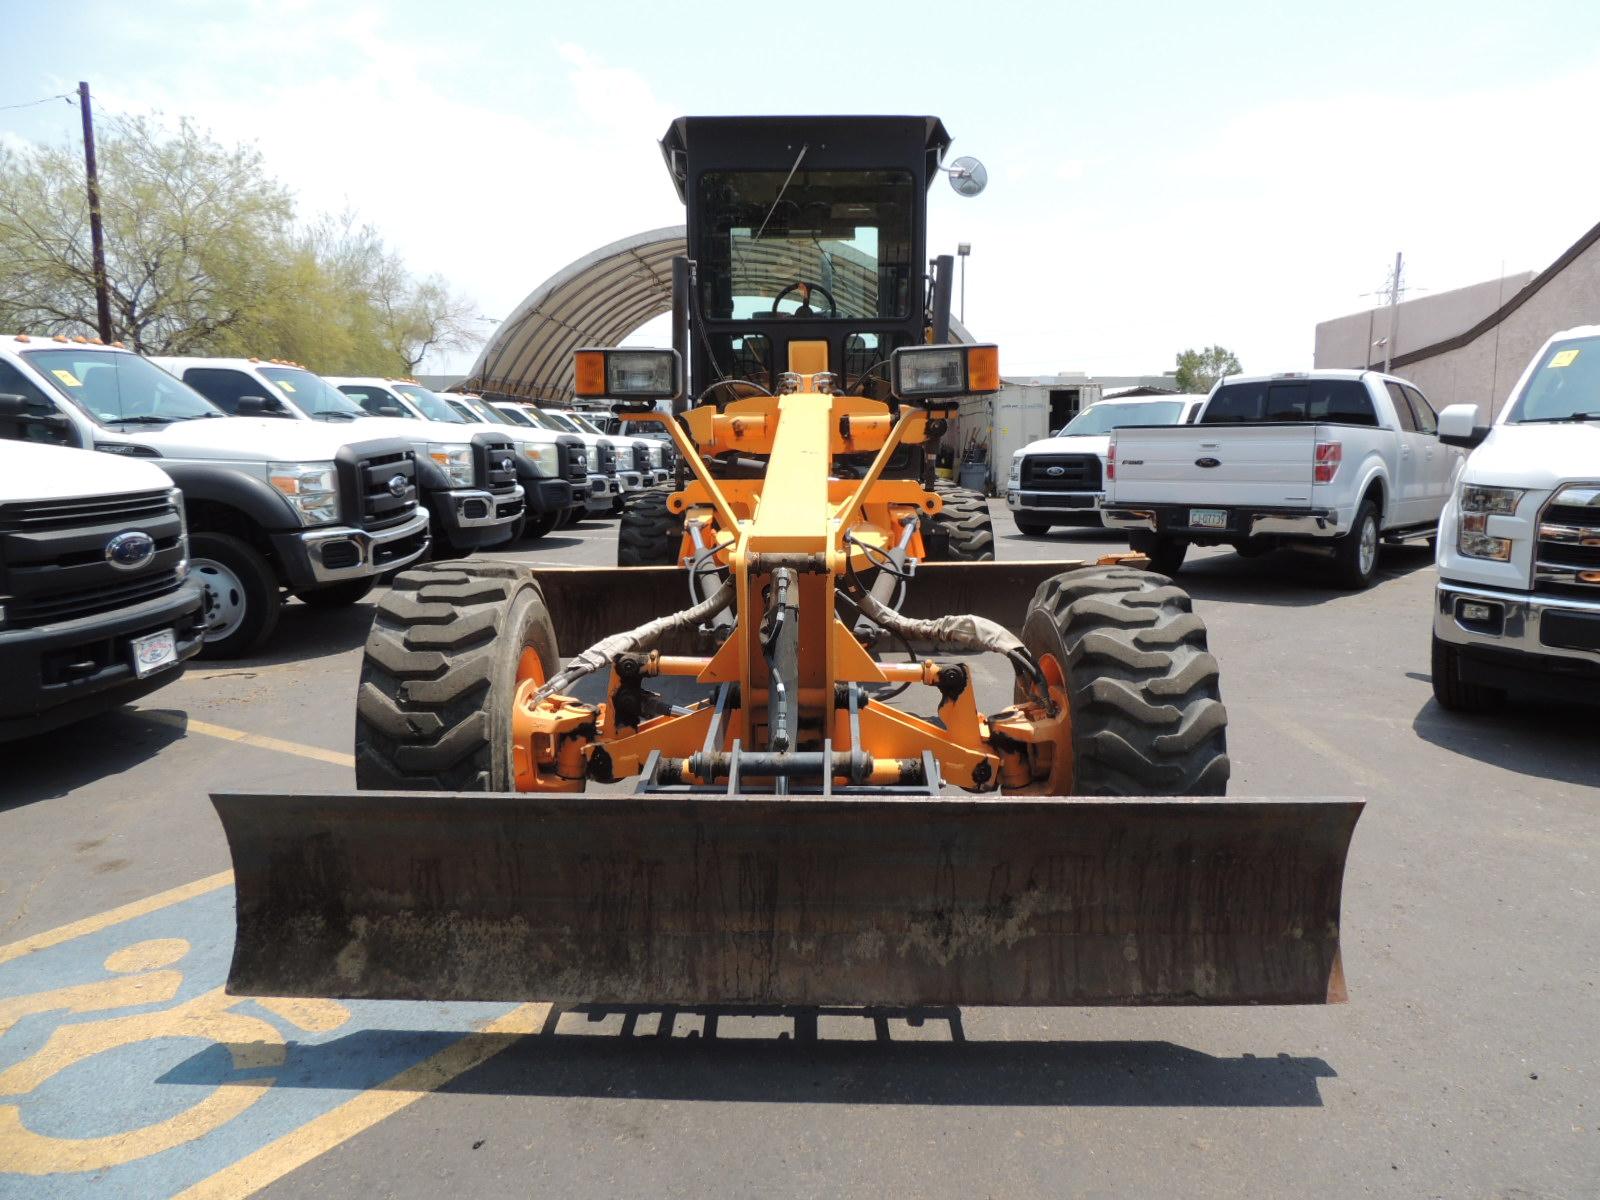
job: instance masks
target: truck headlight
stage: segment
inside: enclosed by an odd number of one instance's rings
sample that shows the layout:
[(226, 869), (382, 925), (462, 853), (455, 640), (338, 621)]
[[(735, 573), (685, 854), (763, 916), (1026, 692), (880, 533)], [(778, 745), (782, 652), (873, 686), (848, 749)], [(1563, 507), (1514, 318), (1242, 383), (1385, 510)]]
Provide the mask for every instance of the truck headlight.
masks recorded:
[(1524, 489), (1462, 484), (1459, 495), (1460, 525), (1458, 546), (1462, 555), (1494, 561), (1509, 561), (1512, 549), (1512, 539), (1487, 535), (1487, 522), (1490, 516), (1506, 516), (1514, 514), (1522, 497), (1527, 493)]
[(268, 480), (288, 501), (298, 514), (303, 525), (309, 526), (333, 523), (339, 519), (337, 473), (332, 462), (289, 463), (277, 462), (268, 464)]
[(559, 451), (557, 445), (529, 442), (524, 442), (518, 444), (523, 453), (542, 475), (559, 475)]
[(1019, 484), (1023, 459), (1023, 455), (1015, 455), (1011, 461), (1009, 472), (1009, 481), (1013, 484)]
[(457, 487), (471, 486), (473, 482), (472, 450), (469, 444), (431, 443), (426, 446), (429, 457), (445, 474), (450, 484)]
[(656, 469), (663, 469), (665, 465), (665, 450), (663, 446), (659, 445), (651, 446), (649, 451), (652, 467)]

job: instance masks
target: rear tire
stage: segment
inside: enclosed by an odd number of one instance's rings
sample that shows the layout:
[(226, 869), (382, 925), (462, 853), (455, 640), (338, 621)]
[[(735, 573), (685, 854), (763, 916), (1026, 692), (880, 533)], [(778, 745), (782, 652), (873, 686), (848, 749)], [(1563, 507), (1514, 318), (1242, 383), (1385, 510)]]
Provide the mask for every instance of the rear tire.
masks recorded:
[(1023, 642), (1050, 676), (1052, 659), (1065, 686), (1071, 719), (1074, 795), (1225, 795), (1230, 769), (1225, 740), (1226, 711), (1220, 699), (1218, 663), (1208, 652), (1206, 630), (1185, 592), (1157, 575), (1125, 567), (1091, 567), (1058, 575), (1042, 584), (1030, 605), (1022, 631)]
[(1150, 559), (1152, 572), (1172, 578), (1181, 570), (1189, 545), (1186, 539), (1150, 534), (1136, 534), (1129, 537), (1130, 550), (1146, 555)]
[(359, 602), (371, 592), (375, 584), (375, 577), (367, 577), (300, 592), (297, 597), (307, 605), (320, 608), (344, 607)]
[(514, 787), (512, 711), (523, 649), (533, 649), (547, 678), (560, 664), (552, 623), (541, 592), (527, 570), (510, 564), (483, 563), (465, 567), (428, 566), (400, 574), (378, 606), (365, 650), (358, 689), (355, 746), (357, 788), (367, 790), (510, 791)]
[(932, 489), (943, 501), (944, 509), (931, 517), (925, 532), (930, 561), (993, 561), (995, 543), (992, 522), (985, 497), (979, 492), (936, 481)]
[(202, 616), (208, 628), (198, 657), (209, 659), (230, 659), (245, 656), (260, 646), (276, 627), (283, 601), (272, 568), (262, 555), (241, 538), (222, 533), (194, 532), (189, 536), (191, 576), (201, 583), (204, 593)]
[(1361, 590), (1370, 586), (1376, 576), (1380, 530), (1376, 504), (1369, 498), (1362, 501), (1350, 531), (1336, 540), (1333, 567), (1335, 580), (1340, 587), (1352, 590)]
[(1024, 516), (1014, 512), (1013, 519), (1019, 532), (1025, 536), (1043, 536), (1048, 534), (1053, 527), (1050, 522)]
[(1441, 707), (1451, 712), (1466, 713), (1490, 713), (1502, 707), (1506, 698), (1505, 690), (1464, 682), (1460, 676), (1460, 653), (1458, 648), (1434, 635), (1432, 640), (1431, 661), (1432, 686), (1435, 699)]
[(668, 485), (659, 485), (630, 494), (623, 503), (617, 538), (617, 566), (678, 565), (684, 530), (683, 514), (669, 511), (667, 502), (672, 490)]

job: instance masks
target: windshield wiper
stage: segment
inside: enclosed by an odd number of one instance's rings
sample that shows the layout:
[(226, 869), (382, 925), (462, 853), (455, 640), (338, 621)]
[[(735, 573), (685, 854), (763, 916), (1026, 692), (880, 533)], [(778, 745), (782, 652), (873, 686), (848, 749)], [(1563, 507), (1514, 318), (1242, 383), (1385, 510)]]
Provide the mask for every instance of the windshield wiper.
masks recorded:
[(107, 424), (160, 424), (164, 425), (172, 423), (182, 418), (170, 416), (158, 416), (146, 414), (140, 414), (107, 419)]
[(317, 419), (330, 420), (353, 420), (358, 419), (358, 416), (366, 414), (356, 414), (334, 410), (329, 410), (316, 414)]
[(1590, 421), (1600, 421), (1600, 412), (1579, 412), (1559, 417), (1527, 418), (1518, 421), (1519, 424), (1540, 423), (1580, 423)]

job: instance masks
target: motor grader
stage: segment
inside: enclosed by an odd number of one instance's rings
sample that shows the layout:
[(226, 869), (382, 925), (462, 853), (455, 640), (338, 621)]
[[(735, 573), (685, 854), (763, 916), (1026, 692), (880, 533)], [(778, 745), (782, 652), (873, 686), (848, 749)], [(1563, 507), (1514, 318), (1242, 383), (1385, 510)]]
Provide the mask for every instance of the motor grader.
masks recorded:
[[(950, 137), (935, 118), (682, 118), (661, 144), (688, 216), (686, 254), (673, 264), (672, 347), (578, 349), (571, 364), (576, 397), (606, 401), (624, 421), (664, 426), (684, 465), (677, 483), (635, 504), (622, 529), (637, 567), (562, 569), (467, 561), (405, 572), (378, 606), (358, 684), (354, 793), (214, 796), (236, 864), (238, 938), (228, 987), (239, 994), (720, 1006), (1320, 1003), (1344, 998), (1339, 935), (1341, 876), (1360, 801), (1227, 799), (1226, 715), (1204, 626), (1184, 592), (1127, 554), (1094, 562), (993, 562), (970, 500), (934, 485), (929, 455), (963, 399), (1000, 389), (997, 348), (950, 341), (950, 259), (925, 265), (927, 190), (944, 167)], [(986, 658), (1011, 690), (980, 702)]]

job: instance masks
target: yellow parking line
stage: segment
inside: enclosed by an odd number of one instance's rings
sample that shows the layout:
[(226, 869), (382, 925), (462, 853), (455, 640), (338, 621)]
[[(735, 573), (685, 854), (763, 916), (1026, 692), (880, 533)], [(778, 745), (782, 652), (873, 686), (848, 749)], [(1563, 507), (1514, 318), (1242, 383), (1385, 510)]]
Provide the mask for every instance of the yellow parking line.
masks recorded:
[(259, 1149), (177, 1195), (176, 1200), (233, 1200), (251, 1195), (500, 1053), (525, 1035), (541, 1031), (552, 1007), (547, 1003), (530, 1003), (521, 1005), (477, 1032), (461, 1038), (436, 1054)]
[(354, 757), (349, 754), (221, 726), (189, 717), (185, 714), (158, 710), (138, 710), (137, 715), (145, 719), (184, 731), (255, 747), (294, 755), (339, 766), (354, 767)]
[(5, 946), (0, 946), (0, 964), (29, 954), (146, 914), (231, 884), (235, 876), (230, 869), (190, 883), (53, 929)]

